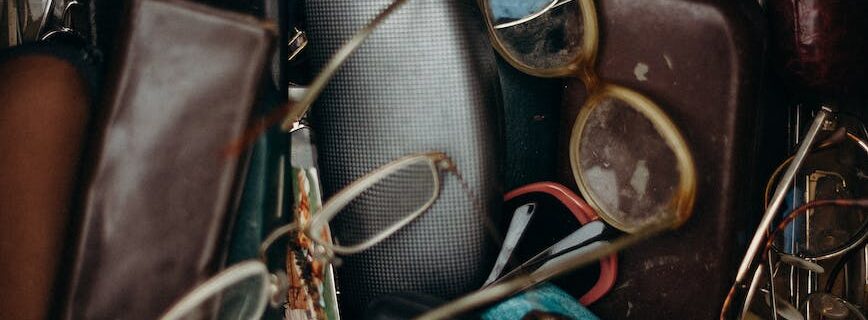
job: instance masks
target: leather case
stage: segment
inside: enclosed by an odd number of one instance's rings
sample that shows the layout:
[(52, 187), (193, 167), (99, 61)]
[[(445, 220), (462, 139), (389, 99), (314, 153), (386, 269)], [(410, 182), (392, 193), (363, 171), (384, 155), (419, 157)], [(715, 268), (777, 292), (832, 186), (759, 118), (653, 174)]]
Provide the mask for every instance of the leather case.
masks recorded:
[[(703, 0), (601, 0), (597, 8), (601, 30), (597, 69), (603, 79), (636, 90), (658, 103), (681, 130), (692, 152), (698, 175), (696, 200), (693, 216), (677, 230), (649, 240), (619, 254), (619, 279), (611, 293), (590, 307), (602, 319), (704, 319), (717, 318), (725, 295), (731, 283), (735, 269), (743, 254), (745, 222), (749, 214), (758, 214), (754, 196), (758, 191), (753, 177), (756, 171), (754, 155), (763, 71), (765, 31), (760, 8), (754, 1)], [(584, 85), (576, 79), (568, 83), (561, 115), (559, 173), (561, 183), (577, 190), (569, 167), (569, 134), (585, 96)]]
[(240, 158), (222, 153), (230, 141), (240, 136), (247, 124), (270, 49), (273, 30), (255, 19), (177, 0), (137, 0), (130, 4), (124, 32), (120, 38), (120, 49), (113, 62), (103, 107), (101, 133), (91, 157), (89, 180), (85, 189), (80, 234), (62, 314), (65, 319), (155, 319), (185, 293), (217, 271), (223, 259), (239, 168)]

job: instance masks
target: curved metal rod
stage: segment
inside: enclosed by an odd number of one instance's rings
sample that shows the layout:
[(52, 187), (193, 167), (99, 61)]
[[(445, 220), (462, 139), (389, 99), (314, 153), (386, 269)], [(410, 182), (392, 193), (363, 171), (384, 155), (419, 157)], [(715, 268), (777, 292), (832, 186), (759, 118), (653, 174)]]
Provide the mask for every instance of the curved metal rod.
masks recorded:
[(751, 267), (756, 259), (757, 254), (759, 253), (768, 229), (771, 225), (773, 218), (782, 205), (787, 192), (794, 179), (796, 174), (804, 162), (826, 118), (831, 114), (831, 110), (827, 107), (822, 107), (815, 117), (812, 124), (807, 133), (795, 156), (778, 185), (770, 204), (766, 209), (762, 219), (752, 239), (744, 257), (739, 267), (733, 286), (739, 286), (745, 281)]
[(299, 120), (308, 111), (310, 107), (317, 98), (340, 67), (350, 56), (354, 52), (359, 48), (363, 41), (367, 39), (379, 25), (383, 23), (390, 15), (404, 5), (409, 0), (396, 0), (383, 11), (373, 19), (370, 23), (360, 30), (336, 52), (313, 81), (309, 87), (304, 97), (300, 101), (282, 108), (289, 108), (281, 126), (285, 130), (289, 130), (293, 127), (293, 123)]

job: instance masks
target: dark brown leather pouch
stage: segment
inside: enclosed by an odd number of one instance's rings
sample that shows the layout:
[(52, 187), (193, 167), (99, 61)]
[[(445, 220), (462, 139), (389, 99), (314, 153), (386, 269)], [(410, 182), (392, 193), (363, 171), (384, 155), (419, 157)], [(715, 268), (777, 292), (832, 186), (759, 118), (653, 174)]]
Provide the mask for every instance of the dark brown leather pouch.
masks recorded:
[(225, 258), (225, 244), (232, 216), (242, 161), (237, 157), (222, 153), (228, 143), (243, 133), (254, 104), (273, 38), (273, 28), (255, 19), (177, 0), (137, 0), (130, 4), (118, 50), (114, 56), (102, 107), (101, 132), (90, 155), (88, 178), (83, 194), (80, 232), (61, 312), (64, 319), (155, 319), (184, 294), (216, 272)]

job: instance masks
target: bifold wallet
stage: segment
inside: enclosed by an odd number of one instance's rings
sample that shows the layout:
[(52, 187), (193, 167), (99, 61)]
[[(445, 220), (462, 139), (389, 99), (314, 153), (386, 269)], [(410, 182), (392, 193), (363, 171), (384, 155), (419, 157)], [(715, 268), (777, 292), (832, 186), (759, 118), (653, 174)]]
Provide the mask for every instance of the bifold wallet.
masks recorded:
[(178, 0), (136, 0), (129, 3), (124, 31), (119, 38), (119, 49), (113, 57), (101, 112), (100, 133), (89, 155), (87, 179), (83, 192), (80, 232), (60, 312), (65, 319), (155, 319), (186, 293), (218, 271), (225, 257), (226, 242), (237, 200), (238, 177), (242, 172), (240, 157), (222, 153), (228, 144), (244, 132), (256, 98), (274, 34), (272, 26), (253, 18)]

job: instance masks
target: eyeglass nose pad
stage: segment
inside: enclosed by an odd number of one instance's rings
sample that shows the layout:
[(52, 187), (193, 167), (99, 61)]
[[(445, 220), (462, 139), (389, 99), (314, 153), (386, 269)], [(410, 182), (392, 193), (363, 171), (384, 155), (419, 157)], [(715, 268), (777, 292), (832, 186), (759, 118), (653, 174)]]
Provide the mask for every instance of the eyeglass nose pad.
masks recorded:
[(314, 243), (312, 256), (316, 259), (326, 261), (335, 267), (339, 267), (342, 263), (342, 259), (341, 259), (334, 254), (335, 253), (319, 243)]
[(825, 273), (825, 269), (821, 266), (813, 261), (806, 259), (801, 258), (788, 254), (783, 254), (782, 252), (779, 256), (780, 261), (788, 265), (796, 267), (801, 269), (810, 271), (821, 274)]
[(289, 280), (287, 274), (283, 270), (279, 270), (269, 275), (269, 303), (272, 308), (279, 308), (286, 300), (288, 290), (289, 286)]

